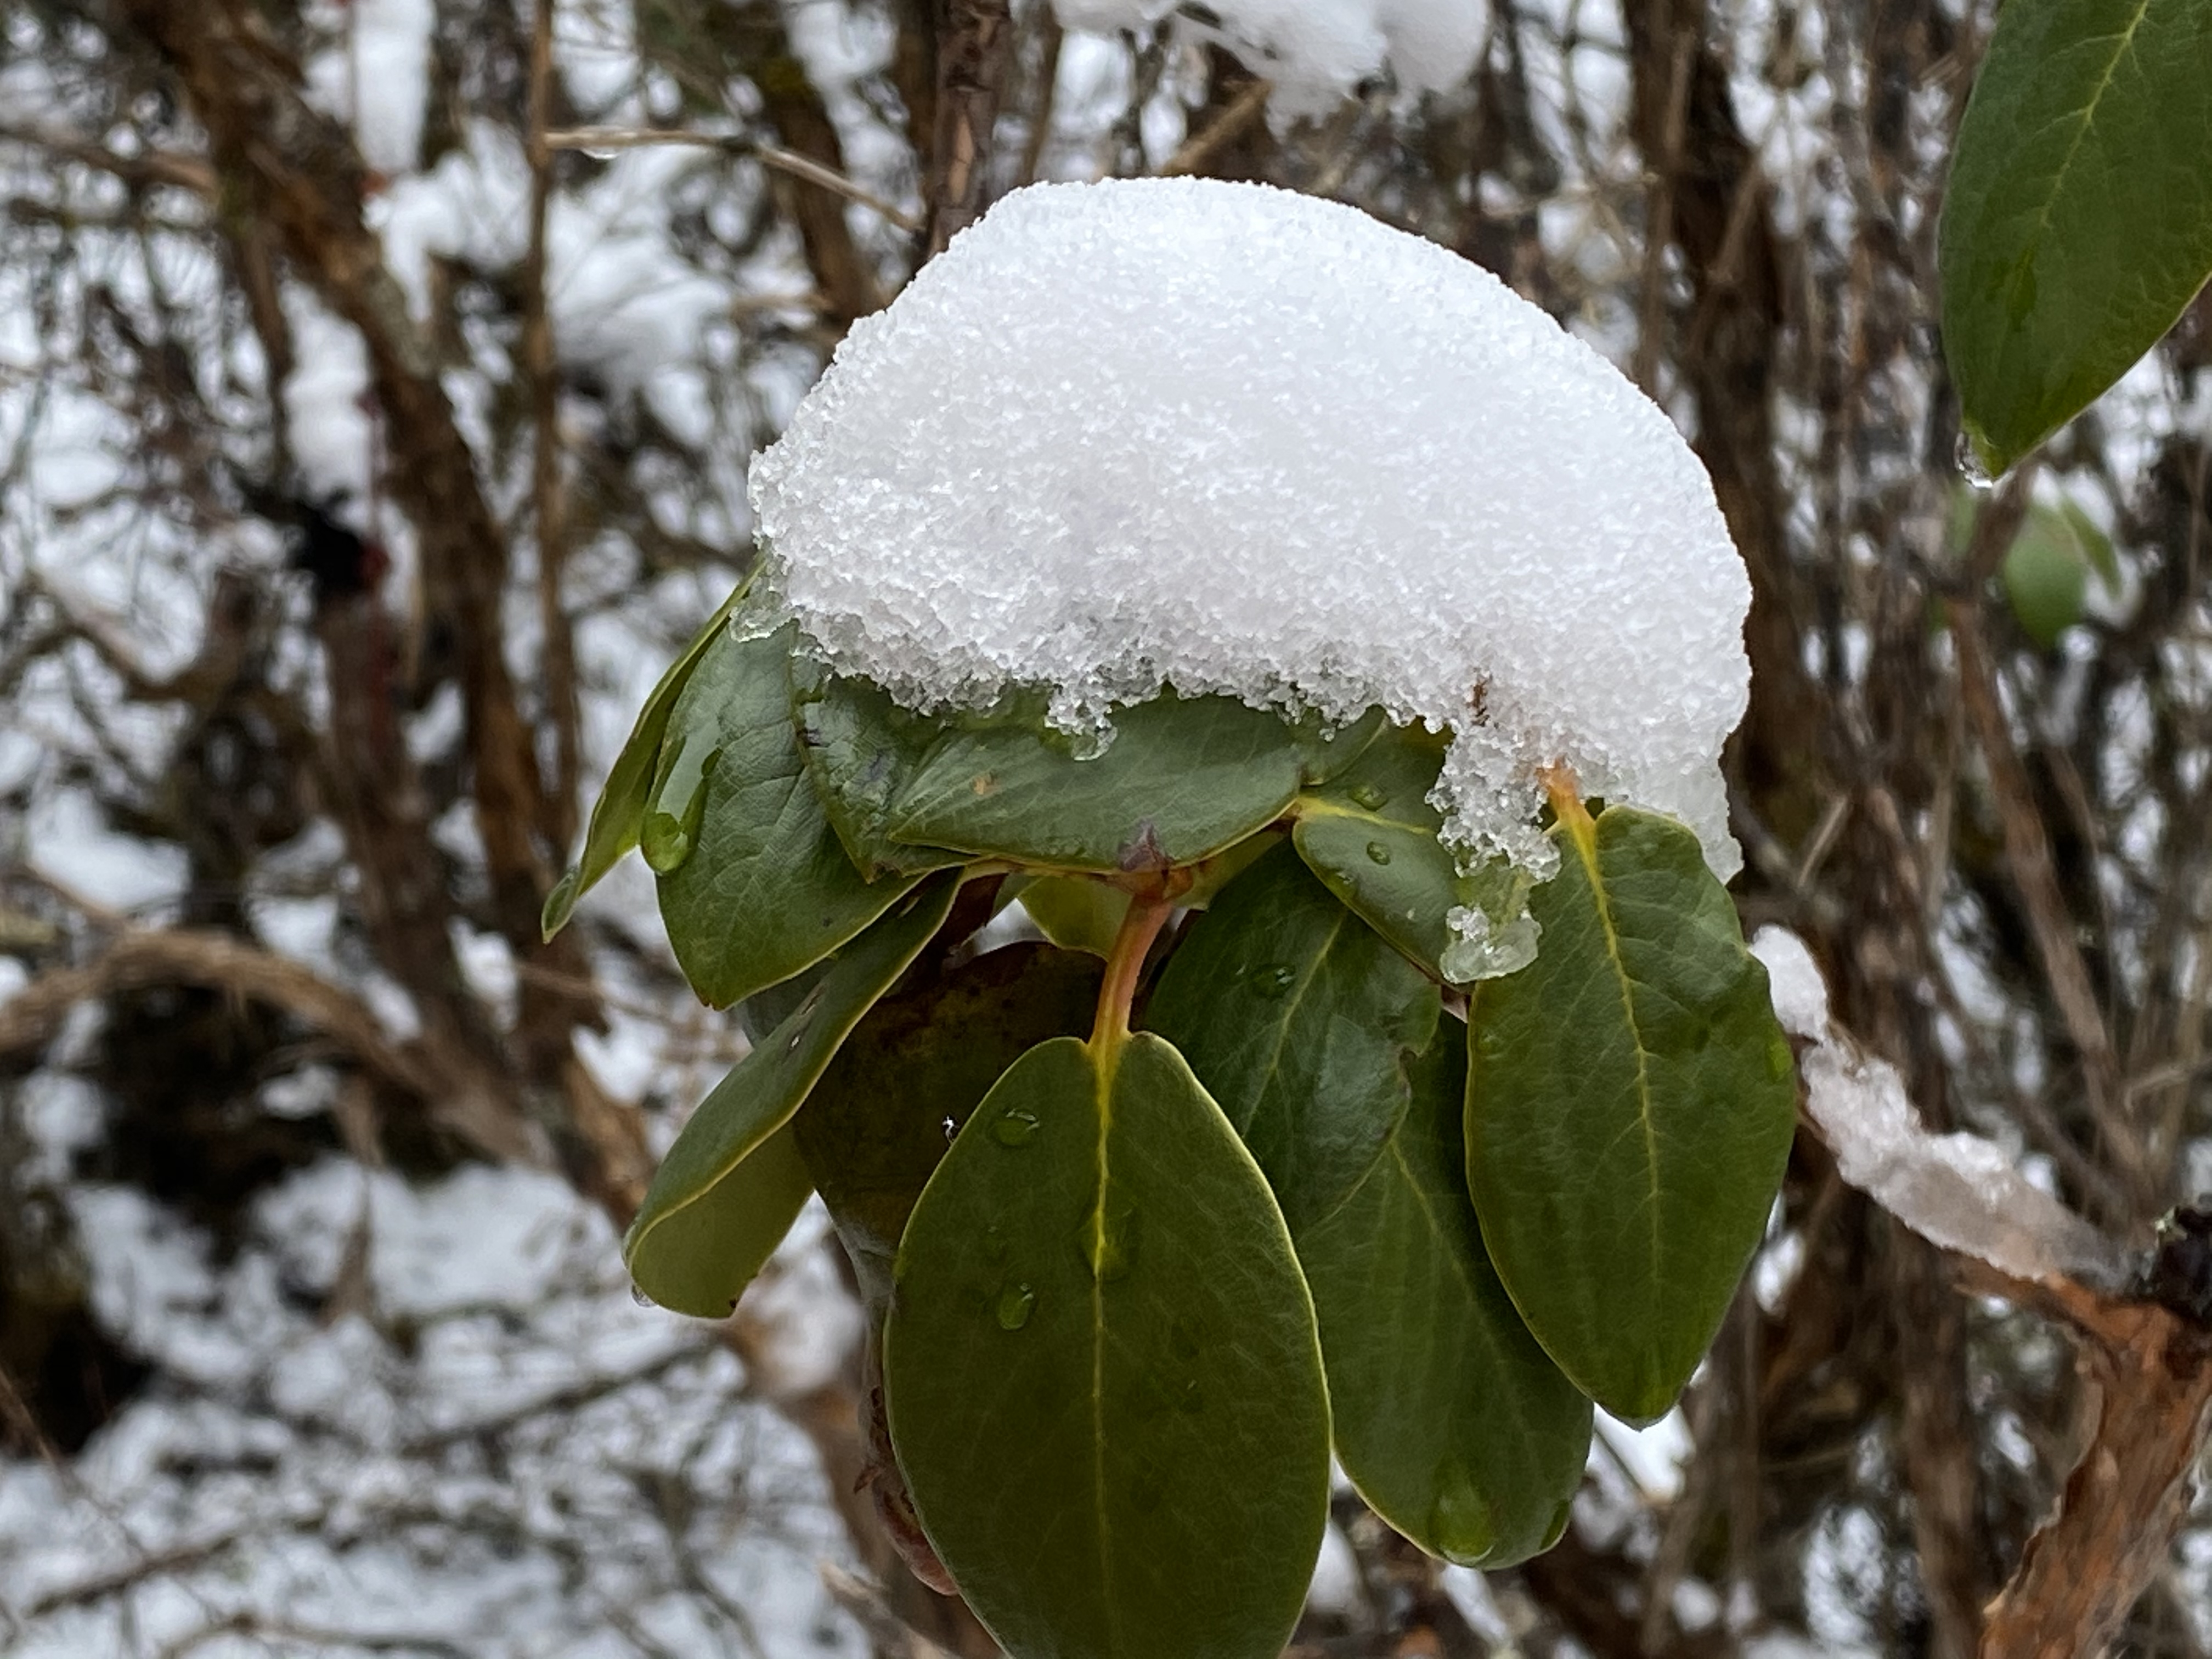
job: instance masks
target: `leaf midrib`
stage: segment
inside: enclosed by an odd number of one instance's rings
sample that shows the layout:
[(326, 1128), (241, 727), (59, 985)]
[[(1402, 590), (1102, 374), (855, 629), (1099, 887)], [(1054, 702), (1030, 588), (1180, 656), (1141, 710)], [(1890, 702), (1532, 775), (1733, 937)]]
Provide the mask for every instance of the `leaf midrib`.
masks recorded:
[(1126, 1038), (1090, 1051), (1086, 1056), (1094, 1081), (1094, 1097), (1098, 1122), (1097, 1191), (1091, 1221), (1091, 1240), (1090, 1256), (1093, 1361), (1091, 1397), (1093, 1490), (1101, 1581), (1109, 1589), (1103, 1607), (1110, 1650), (1119, 1650), (1115, 1598), (1112, 1594), (1112, 1530), (1106, 1495), (1106, 1437), (1103, 1421), (1104, 1370), (1106, 1326), (1103, 1305), (1104, 1279), (1099, 1265), (1105, 1260), (1107, 1204), (1110, 1179), (1109, 1141), (1112, 1121), (1112, 1093)]
[(1579, 830), (1570, 830), (1569, 837), (1587, 873), (1607, 957), (1620, 985), (1626, 1021), (1636, 1059), (1636, 1094), (1639, 1122), (1644, 1138), (1650, 1180), (1648, 1208), (1652, 1249), (1647, 1260), (1655, 1301), (1661, 1280), (1659, 1267), (1661, 1250), (1659, 1152), (1652, 1106), (1648, 1052), (1642, 1042), (1634, 1002), (1634, 982), (1626, 966), (1611, 903), (1602, 879), (1595, 848), (1595, 826)]
[[(2112, 87), (2119, 62), (2130, 52), (2133, 39), (2153, 0), (2137, 0), (2136, 9), (2124, 28), (2113, 37), (2115, 47), (2090, 96), (2078, 112), (2078, 125), (2063, 158), (2051, 176), (2050, 185), (2038, 210), (2035, 236), (2039, 239), (2051, 228), (2053, 210), (2081, 149), (2094, 125), (2098, 108)], [(2008, 298), (2018, 282), (2017, 268), (2007, 285)]]

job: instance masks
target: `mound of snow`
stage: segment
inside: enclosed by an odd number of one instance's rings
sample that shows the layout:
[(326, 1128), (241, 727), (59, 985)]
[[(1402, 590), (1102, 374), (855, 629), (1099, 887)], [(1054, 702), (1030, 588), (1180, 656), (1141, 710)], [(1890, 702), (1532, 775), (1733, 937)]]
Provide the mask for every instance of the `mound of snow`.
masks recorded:
[(1738, 868), (1717, 759), (1748, 696), (1741, 633), (1749, 586), (1703, 470), (1664, 415), (1611, 366), (1479, 267), (1346, 207), (1267, 188), (1188, 179), (1034, 186), (1008, 197), (920, 273), (889, 310), (860, 323), (750, 480), (769, 585), (830, 666), (876, 681), (915, 708), (981, 707), (1011, 684), (1054, 687), (1055, 720), (1079, 731), (1168, 685), (1347, 721), (1373, 705), (1453, 735), (1438, 793), (1450, 842), (1470, 859), (1499, 851), (1544, 875), (1551, 850), (1536, 828), (1540, 768), (1566, 763), (1586, 793), (1673, 814), (1694, 828), (1717, 875)]

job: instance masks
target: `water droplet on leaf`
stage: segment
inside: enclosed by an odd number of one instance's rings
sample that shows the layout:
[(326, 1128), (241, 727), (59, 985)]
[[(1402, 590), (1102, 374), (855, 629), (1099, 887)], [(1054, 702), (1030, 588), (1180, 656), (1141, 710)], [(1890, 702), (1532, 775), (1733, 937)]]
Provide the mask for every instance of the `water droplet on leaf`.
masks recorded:
[(995, 1306), (995, 1320), (1002, 1329), (1011, 1332), (1023, 1328), (1030, 1320), (1036, 1302), (1036, 1294), (1027, 1283), (1010, 1283), (1000, 1290)]
[(1379, 841), (1370, 841), (1365, 847), (1366, 855), (1370, 861), (1378, 866), (1388, 866), (1391, 861), (1393, 853), (1388, 845)]
[(686, 862), (696, 846), (710, 777), (721, 756), (721, 750), (696, 739), (682, 744), (644, 819), (641, 830), (640, 846), (646, 862), (659, 875), (671, 875)]
[(1386, 804), (1389, 798), (1387, 793), (1372, 783), (1364, 782), (1351, 787), (1347, 793), (1353, 803), (1364, 810), (1371, 811), (1377, 810)]
[(1094, 1212), (1082, 1227), (1081, 1243), (1086, 1261), (1097, 1282), (1109, 1283), (1125, 1277), (1133, 1267), (1138, 1248), (1138, 1214), (1132, 1207), (1125, 1206), (1103, 1212)]
[(1443, 1470), (1430, 1519), (1434, 1545), (1446, 1559), (1462, 1565), (1474, 1565), (1489, 1554), (1498, 1540), (1491, 1505), (1456, 1463)]
[(1974, 489), (1984, 492), (1993, 489), (1996, 480), (1984, 465), (1970, 437), (1962, 431), (1956, 441), (1954, 456), (1960, 471), (1966, 482)]
[(1013, 1108), (1002, 1114), (992, 1125), (993, 1136), (1001, 1146), (1018, 1147), (1027, 1145), (1035, 1136), (1039, 1127), (1038, 1120), (1034, 1114), (1024, 1109)]
[(942, 1121), (942, 1129), (945, 1139), (948, 1145), (953, 1140), (956, 1135), (957, 1126), (954, 1118), (947, 1115)]
[(1279, 999), (1286, 994), (1296, 983), (1297, 973), (1286, 964), (1269, 963), (1253, 969), (1247, 976), (1247, 982), (1256, 994), (1270, 1000)]

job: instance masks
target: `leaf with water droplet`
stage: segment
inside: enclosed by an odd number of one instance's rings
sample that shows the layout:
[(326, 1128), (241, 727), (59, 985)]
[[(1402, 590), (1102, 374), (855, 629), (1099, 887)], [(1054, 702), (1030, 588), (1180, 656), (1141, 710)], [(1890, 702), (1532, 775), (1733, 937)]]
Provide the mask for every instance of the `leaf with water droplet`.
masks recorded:
[(728, 620), (744, 598), (746, 585), (739, 585), (665, 673), (649, 696), (592, 810), (584, 844), (576, 864), (564, 875), (546, 900), (541, 929), (549, 939), (565, 925), (578, 901), (639, 841), (664, 738), (678, 698), (709, 646), (726, 634)]
[(1985, 471), (2000, 474), (2111, 386), (2172, 327), (2212, 270), (2212, 12), (2201, 0), (2069, 0), (2064, 4), (2007, 5), (1999, 13), (1959, 131), (1937, 237), (1943, 349)]
[[(1329, 786), (1303, 793), (1293, 810), (1295, 845), (1316, 875), (1361, 918), (1432, 977), (1447, 977), (1443, 966), (1455, 941), (1447, 920), (1459, 906), (1478, 908), (1503, 928), (1521, 915), (1526, 886), (1500, 862), (1464, 876), (1438, 839), (1442, 817), (1425, 799), (1437, 782), (1446, 738), (1413, 727), (1393, 727), (1384, 732)], [(1467, 961), (1463, 954), (1453, 963), (1474, 973), (1493, 971), (1484, 960)]]
[(1023, 1108), (1012, 1107), (998, 1115), (991, 1126), (993, 1138), (1004, 1146), (1018, 1147), (1026, 1146), (1033, 1140), (1038, 1129), (1038, 1121), (1035, 1114)]
[(1492, 1267), (1464, 1183), (1461, 1115), (1467, 1063), (1465, 1028), (1448, 1016), (1411, 1069), (1411, 1103), (1397, 1131), (1358, 1186), (1330, 1216), (1296, 1233), (1297, 1249), (1315, 1300), (1328, 1370), (1337, 1458), (1376, 1513), (1426, 1551), (1466, 1565), (1504, 1566), (1542, 1550), (1556, 1510), (1578, 1486), (1591, 1434), (1592, 1408), (1528, 1332)]
[[(959, 877), (950, 872), (931, 878), (842, 951), (814, 993), (727, 1074), (695, 1112), (663, 1160), (624, 1240), (623, 1255), (635, 1284), (663, 1307), (702, 1317), (724, 1317), (796, 1213), (812, 1184), (793, 1134), (781, 1134), (848, 1035), (921, 951), (950, 913)], [(754, 1166), (771, 1142), (781, 1147), (773, 1165)], [(778, 1206), (795, 1190), (799, 1197), (784, 1214)]]
[[(1073, 1038), (1046, 1042), (1019, 1060), (977, 1110), (992, 1117), (1013, 1106), (1036, 1114), (1045, 1130), (1021, 1158), (1006, 1158), (988, 1137), (963, 1133), (932, 1178), (906, 1229), (884, 1341), (884, 1382), (892, 1438), (925, 1532), (987, 1628), (1016, 1659), (1275, 1658), (1297, 1620), (1327, 1517), (1328, 1413), (1310, 1302), (1278, 1210), (1234, 1132), (1170, 1045), (1141, 1033), (1103, 1052)], [(1141, 1216), (1141, 1245), (1103, 1274), (1069, 1239)], [(1003, 1333), (999, 1300), (1010, 1277), (1035, 1293), (1018, 1341)], [(1009, 1262), (993, 1260), (980, 1223), (988, 1215), (1004, 1230)]]
[(1146, 1026), (1174, 1042), (1259, 1160), (1292, 1228), (1306, 1225), (1340, 1203), (1373, 1162), (1406, 1109), (1406, 1064), (1434, 1035), (1441, 1003), (1437, 986), (1345, 908), (1306, 868), (1291, 847), (1280, 846), (1230, 884), (1189, 927), (1163, 972), (1145, 1013)]
[(1042, 724), (1040, 699), (1015, 696), (994, 712), (953, 723), (902, 784), (884, 814), (890, 835), (898, 842), (955, 848), (974, 856), (1007, 859), (1039, 868), (1112, 873), (1189, 866), (1241, 842), (1279, 816), (1304, 783), (1304, 751), (1298, 734), (1277, 716), (1227, 697), (1182, 698), (1170, 692), (1115, 714), (1114, 741), (1096, 758), (1078, 759), (1073, 741)]
[[(914, 1204), (951, 1139), (944, 1125), (963, 1126), (988, 1091), (1024, 1052), (1053, 1036), (1089, 1031), (1103, 967), (1094, 957), (1021, 941), (898, 989), (878, 1001), (846, 1041), (794, 1119), (802, 1152), (852, 1263), (864, 1298), (878, 1321), (890, 1291), (892, 1260)], [(1004, 1251), (1003, 1239), (985, 1222), (986, 1246)]]
[(654, 785), (654, 815), (675, 818), (684, 856), (659, 878), (659, 902), (672, 946), (696, 992), (712, 1006), (725, 1006), (803, 970), (855, 935), (913, 887), (913, 877), (887, 875), (871, 884), (846, 855), (807, 775), (790, 708), (789, 677), (795, 629), (788, 626), (767, 637), (742, 640), (726, 635), (709, 646), (676, 703)]
[(1652, 1421), (1669, 1408), (1708, 1348), (1765, 1224), (1795, 1130), (1795, 1081), (1775, 1074), (1771, 1058), (1778, 1036), (1764, 970), (1744, 946), (1735, 911), (1687, 828), (1656, 814), (1612, 806), (1595, 817), (1569, 811), (1551, 833), (1563, 860), (1559, 874), (1534, 891), (1544, 945), (1529, 968), (1484, 985), (1470, 1001), (1474, 1047), (1467, 1094), (1468, 1182), (1493, 1263), (1529, 1328), (1565, 1372), (1607, 1410), (1630, 1422)]
[(1025, 1327), (1036, 1305), (1036, 1293), (1026, 1282), (1007, 1285), (1001, 1289), (995, 1305), (996, 1320), (1000, 1328), (1009, 1332), (1018, 1331)]
[(793, 657), (791, 672), (793, 706), (807, 769), (833, 829), (856, 866), (872, 878), (883, 874), (919, 874), (963, 862), (962, 854), (933, 848), (902, 844), (890, 836), (887, 812), (890, 803), (949, 724), (948, 717), (918, 714), (900, 708), (884, 691), (863, 679), (834, 675), (801, 653)]

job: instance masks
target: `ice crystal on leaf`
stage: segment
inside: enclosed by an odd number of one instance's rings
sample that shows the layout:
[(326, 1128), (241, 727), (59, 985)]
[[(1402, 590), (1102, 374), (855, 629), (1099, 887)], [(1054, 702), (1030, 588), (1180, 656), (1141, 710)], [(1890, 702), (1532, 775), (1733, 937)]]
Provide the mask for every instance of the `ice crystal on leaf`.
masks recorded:
[(1103, 732), (1114, 709), (1173, 688), (1349, 721), (1373, 706), (1452, 735), (1437, 793), (1447, 841), (1468, 859), (1501, 852), (1545, 874), (1539, 769), (1565, 763), (1586, 793), (1673, 814), (1694, 828), (1717, 875), (1738, 868), (1717, 759), (1748, 694), (1741, 632), (1749, 588), (1706, 476), (1666, 416), (1602, 358), (1477, 265), (1345, 206), (1262, 187), (1185, 179), (1033, 186), (1008, 197), (920, 273), (889, 310), (860, 323), (750, 481), (769, 586), (822, 659), (923, 710), (983, 706), (1011, 685), (1050, 687), (1055, 722)]

